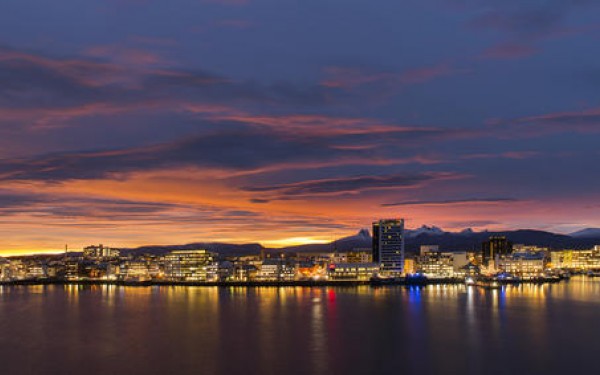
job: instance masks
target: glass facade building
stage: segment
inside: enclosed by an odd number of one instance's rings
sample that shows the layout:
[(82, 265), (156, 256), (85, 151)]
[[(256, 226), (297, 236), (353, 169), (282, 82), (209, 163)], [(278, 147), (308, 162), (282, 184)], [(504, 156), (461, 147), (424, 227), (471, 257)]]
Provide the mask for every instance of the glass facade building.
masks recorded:
[(373, 243), (372, 247), (373, 255), (373, 262), (378, 263), (383, 274), (398, 276), (404, 272), (404, 256), (405, 252), (404, 229), (404, 219), (384, 219), (373, 223)]

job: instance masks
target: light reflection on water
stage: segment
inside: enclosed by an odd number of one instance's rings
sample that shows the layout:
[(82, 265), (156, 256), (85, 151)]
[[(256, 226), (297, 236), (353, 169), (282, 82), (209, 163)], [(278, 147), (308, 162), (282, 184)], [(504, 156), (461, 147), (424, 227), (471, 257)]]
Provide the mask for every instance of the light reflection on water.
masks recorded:
[(425, 287), (273, 288), (62, 286), (0, 286), (0, 361), (5, 374), (36, 374), (55, 374), (85, 373), (90, 375), (112, 373), (147, 374), (397, 374), (485, 373), (494, 374), (561, 374), (570, 371), (576, 363), (578, 370), (593, 369), (597, 339), (595, 326), (600, 317), (600, 280), (580, 277), (559, 284), (507, 286), (495, 291), (461, 285), (433, 285)]

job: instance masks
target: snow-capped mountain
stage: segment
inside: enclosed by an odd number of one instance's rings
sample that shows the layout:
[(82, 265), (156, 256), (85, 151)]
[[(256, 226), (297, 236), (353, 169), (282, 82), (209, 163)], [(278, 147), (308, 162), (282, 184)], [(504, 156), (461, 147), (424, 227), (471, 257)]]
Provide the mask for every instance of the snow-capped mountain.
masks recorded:
[(407, 238), (414, 238), (423, 235), (434, 236), (439, 235), (443, 235), (445, 232), (441, 228), (434, 226), (428, 226), (424, 225), (419, 228), (413, 230), (407, 229), (405, 232)]

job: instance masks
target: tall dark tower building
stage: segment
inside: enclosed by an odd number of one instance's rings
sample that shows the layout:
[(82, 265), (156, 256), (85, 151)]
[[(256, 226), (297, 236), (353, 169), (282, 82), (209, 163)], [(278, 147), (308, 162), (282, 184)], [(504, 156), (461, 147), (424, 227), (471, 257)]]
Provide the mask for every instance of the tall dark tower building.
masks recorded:
[(389, 219), (377, 221), (373, 223), (373, 243), (372, 247), (373, 255), (373, 262), (379, 263), (382, 273), (393, 275), (398, 275), (402, 274), (404, 267), (404, 255), (405, 251), (404, 236), (404, 219)]
[(482, 243), (482, 261), (484, 266), (488, 266), (490, 262), (494, 262), (496, 255), (502, 256), (503, 255), (508, 255), (512, 253), (512, 243), (508, 241), (506, 237), (502, 236), (492, 236), (486, 241)]

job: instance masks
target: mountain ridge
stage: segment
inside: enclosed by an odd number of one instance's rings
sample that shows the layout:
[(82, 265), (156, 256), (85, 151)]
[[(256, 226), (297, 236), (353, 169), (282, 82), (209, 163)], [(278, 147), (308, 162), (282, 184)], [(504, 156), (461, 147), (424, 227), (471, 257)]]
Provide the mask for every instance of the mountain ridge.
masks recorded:
[[(477, 232), (469, 228), (458, 232), (447, 232), (435, 226), (423, 226), (419, 228), (406, 230), (406, 250), (410, 253), (417, 252), (421, 245), (439, 245), (442, 251), (476, 251), (480, 249), (481, 243), (491, 236), (505, 236), (510, 241), (516, 244), (531, 245), (546, 247), (553, 249), (587, 249), (600, 244), (600, 229), (597, 236), (591, 234), (596, 232), (587, 231), (585, 236), (577, 236), (561, 234), (532, 229), (522, 229), (510, 231), (485, 231)], [(223, 256), (258, 255), (262, 252), (273, 253), (311, 253), (339, 251), (343, 252), (355, 249), (366, 249), (372, 247), (372, 237), (367, 229), (361, 229), (357, 234), (339, 239), (328, 243), (316, 244), (304, 244), (279, 248), (269, 248), (257, 243), (241, 244), (233, 244), (217, 242), (197, 242), (180, 245), (169, 245), (145, 246), (129, 249), (122, 249), (124, 253), (139, 254), (147, 253), (161, 255), (173, 250), (186, 250), (200, 248), (216, 252)]]
[(600, 238), (600, 228), (586, 228), (569, 234), (569, 236), (577, 238)]

